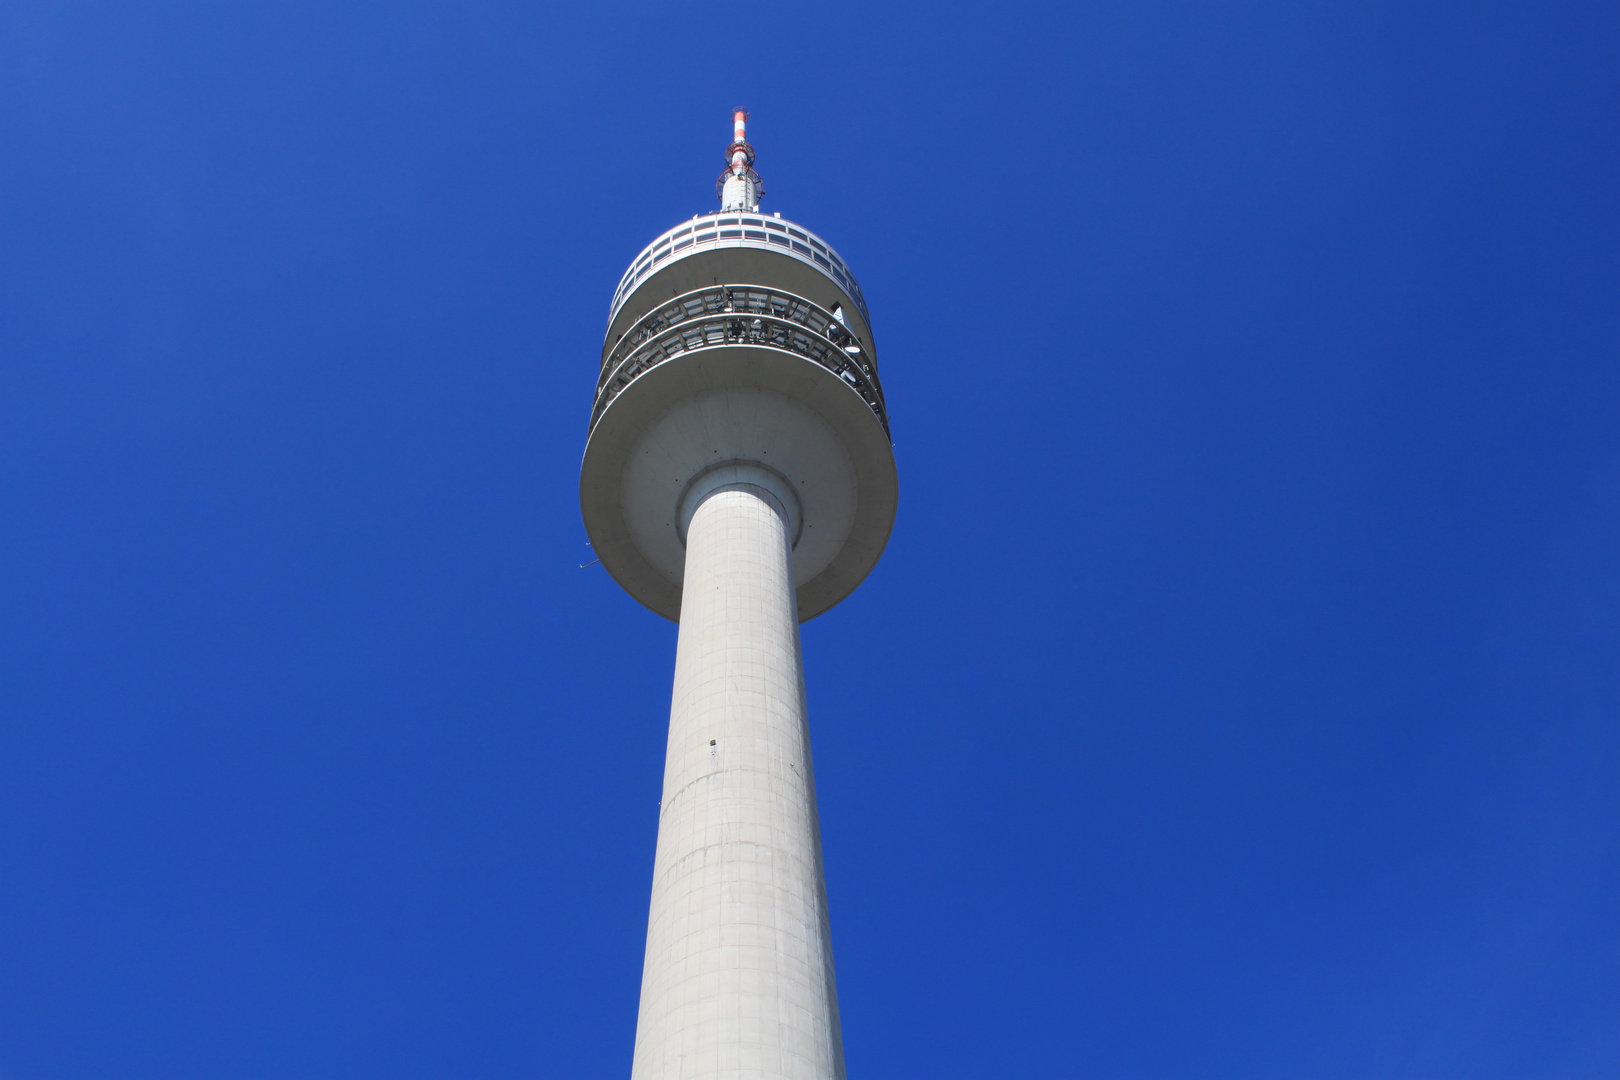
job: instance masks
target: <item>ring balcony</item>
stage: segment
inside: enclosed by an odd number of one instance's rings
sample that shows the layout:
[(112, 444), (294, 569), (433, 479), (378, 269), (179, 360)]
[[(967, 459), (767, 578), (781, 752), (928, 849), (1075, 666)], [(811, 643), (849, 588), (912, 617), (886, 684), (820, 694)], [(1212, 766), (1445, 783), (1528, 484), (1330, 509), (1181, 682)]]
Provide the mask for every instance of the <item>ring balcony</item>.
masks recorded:
[[(863, 293), (852, 272), (834, 250), (822, 238), (797, 223), (769, 215), (727, 212), (699, 216), (671, 229), (654, 240), (631, 263), (614, 294), (610, 307), (608, 338), (616, 341), (615, 327), (623, 325), (627, 301), (645, 285), (654, 284), (649, 278), (666, 278), (675, 265), (704, 256), (717, 250), (767, 250), (784, 255), (819, 272), (820, 276), (833, 282), (859, 313), (863, 324), (871, 322)], [(704, 281), (685, 288), (658, 288), (653, 291), (665, 298), (712, 281)], [(644, 312), (634, 311), (627, 317), (632, 320)]]
[(797, 352), (833, 372), (858, 391), (888, 432), (888, 424), (875, 362), (839, 316), (793, 294), (747, 286), (724, 285), (686, 294), (651, 312), (622, 337), (602, 365), (592, 417), (592, 427), (613, 399), (641, 373), (677, 354), (703, 348), (728, 345), (762, 344)]

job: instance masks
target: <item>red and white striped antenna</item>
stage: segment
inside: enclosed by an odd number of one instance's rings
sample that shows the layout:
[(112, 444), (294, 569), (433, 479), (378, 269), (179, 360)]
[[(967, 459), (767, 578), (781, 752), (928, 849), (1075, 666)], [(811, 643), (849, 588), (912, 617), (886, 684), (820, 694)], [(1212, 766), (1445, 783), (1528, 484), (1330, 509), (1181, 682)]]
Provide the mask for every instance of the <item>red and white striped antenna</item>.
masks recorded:
[(734, 139), (726, 148), (727, 168), (717, 180), (716, 189), (723, 210), (757, 211), (760, 200), (765, 193), (758, 173), (754, 171), (755, 151), (746, 139), (747, 110), (739, 107), (733, 110)]

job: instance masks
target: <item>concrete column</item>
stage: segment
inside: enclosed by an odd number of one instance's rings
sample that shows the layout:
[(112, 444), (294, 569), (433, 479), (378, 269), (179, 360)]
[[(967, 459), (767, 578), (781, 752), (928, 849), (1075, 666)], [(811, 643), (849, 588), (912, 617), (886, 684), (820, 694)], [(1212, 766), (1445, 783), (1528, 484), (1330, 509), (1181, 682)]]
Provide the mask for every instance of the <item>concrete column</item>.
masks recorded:
[(717, 489), (686, 501), (695, 506), (686, 529), (686, 560), (668, 747), (632, 1079), (638, 1080), (845, 1080), (805, 700), (789, 529), (797, 517), (791, 490), (762, 468), (756, 485), (730, 467)]

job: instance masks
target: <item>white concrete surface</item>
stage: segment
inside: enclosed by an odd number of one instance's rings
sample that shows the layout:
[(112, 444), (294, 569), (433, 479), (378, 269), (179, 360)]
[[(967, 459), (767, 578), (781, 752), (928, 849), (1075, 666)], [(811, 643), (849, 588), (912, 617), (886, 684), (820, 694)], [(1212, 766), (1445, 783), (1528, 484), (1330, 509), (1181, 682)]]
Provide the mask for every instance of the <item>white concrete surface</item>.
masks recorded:
[(685, 573), (663, 794), (632, 1080), (844, 1080), (844, 1071), (808, 730), (788, 519), (769, 489), (781, 480), (761, 475), (752, 486), (742, 466), (699, 503), (688, 524)]
[(640, 551), (668, 581), (681, 584), (690, 555), (680, 547), (680, 503), (695, 477), (718, 463), (734, 460), (761, 462), (791, 480), (803, 512), (803, 528), (795, 553), (794, 579), (796, 587), (817, 577), (845, 546), (855, 520), (859, 490), (851, 455), (826, 421), (804, 402), (786, 395), (743, 385), (693, 393), (675, 402), (645, 428), (630, 453), (623, 475), (620, 503), (627, 526)]
[(640, 375), (609, 404), (590, 434), (580, 478), (582, 513), (593, 549), (607, 571), (633, 597), (667, 619), (679, 620), (688, 557), (679, 537), (682, 497), (695, 477), (719, 463), (740, 459), (768, 465), (794, 487), (803, 516), (794, 567), (800, 618), (811, 619), (848, 596), (877, 563), (891, 532), (898, 503), (898, 484), (892, 448), (883, 425), (860, 394), (831, 371), (796, 353), (753, 345), (724, 345), (678, 354)]
[[(675, 523), (677, 535), (682, 546), (684, 571), (684, 550), (691, 520), (699, 506), (711, 494), (724, 487), (758, 487), (775, 500), (778, 507), (785, 514), (787, 543), (794, 551), (795, 568), (802, 556), (799, 547), (805, 529), (801, 500), (791, 481), (775, 469), (760, 462), (741, 460), (732, 460), (706, 468), (693, 477), (680, 499)], [(796, 568), (794, 576), (796, 583), (799, 575)]]

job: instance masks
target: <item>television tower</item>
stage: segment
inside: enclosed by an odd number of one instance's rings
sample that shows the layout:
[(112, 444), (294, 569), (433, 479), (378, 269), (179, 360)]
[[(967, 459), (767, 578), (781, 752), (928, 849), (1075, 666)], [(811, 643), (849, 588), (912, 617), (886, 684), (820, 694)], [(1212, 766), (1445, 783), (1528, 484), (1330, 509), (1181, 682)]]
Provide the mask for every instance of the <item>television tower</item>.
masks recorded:
[[(613, 296), (581, 476), (581, 504), (587, 532), (603, 566), (634, 599), (680, 625), (632, 1080), (841, 1080), (845, 1077), (798, 627), (848, 596), (876, 564), (891, 532), (899, 492), (867, 307), (855, 278), (833, 249), (811, 230), (758, 209), (764, 192), (740, 108), (717, 188), (720, 212), (697, 216), (663, 233), (634, 259)], [(864, 678), (863, 660), (850, 654), (843, 673)]]

